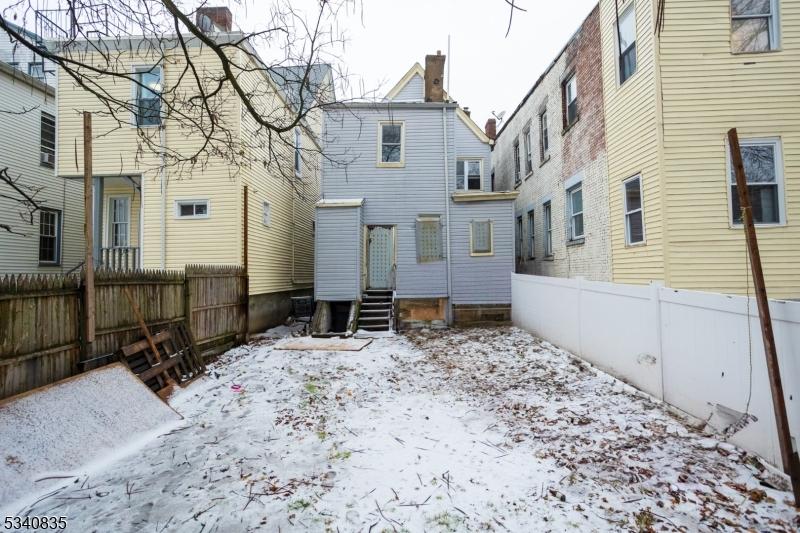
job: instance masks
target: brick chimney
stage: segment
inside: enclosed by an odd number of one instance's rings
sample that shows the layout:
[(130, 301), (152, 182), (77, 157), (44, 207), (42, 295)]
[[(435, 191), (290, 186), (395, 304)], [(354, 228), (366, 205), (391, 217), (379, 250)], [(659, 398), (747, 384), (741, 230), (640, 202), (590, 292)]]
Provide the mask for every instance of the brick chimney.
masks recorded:
[(444, 102), (444, 69), (446, 57), (438, 50), (436, 55), (426, 55), (425, 66), (425, 102)]
[(206, 33), (221, 32), (231, 32), (233, 19), (231, 11), (226, 7), (202, 7), (197, 9), (196, 14), (196, 23), (200, 30)]
[(486, 121), (485, 127), (485, 133), (490, 139), (495, 140), (497, 135), (496, 132), (496, 119), (491, 118)]

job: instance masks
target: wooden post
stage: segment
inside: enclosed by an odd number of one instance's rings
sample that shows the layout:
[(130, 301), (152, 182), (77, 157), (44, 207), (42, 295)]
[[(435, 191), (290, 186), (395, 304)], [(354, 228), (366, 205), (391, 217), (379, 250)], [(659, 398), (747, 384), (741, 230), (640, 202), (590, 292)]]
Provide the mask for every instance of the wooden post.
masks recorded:
[(249, 338), (249, 248), (248, 244), (249, 212), (249, 197), (248, 186), (244, 185), (243, 210), (243, 250), (244, 280), (244, 323), (243, 342), (248, 342)]
[(791, 436), (783, 389), (768, 300), (749, 195), (744, 167), (739, 143), (737, 130), (734, 128), (728, 131), (728, 137), (740, 205), (756, 295), (771, 391), (784, 471), (790, 476), (796, 505), (800, 508), (800, 461), (797, 454), (792, 448)]
[(92, 163), (92, 133), (91, 116), (90, 112), (83, 112), (83, 119), (84, 180), (85, 255), (84, 270), (84, 341), (88, 356), (88, 345), (95, 341), (95, 301), (94, 278), (93, 235), (93, 186)]

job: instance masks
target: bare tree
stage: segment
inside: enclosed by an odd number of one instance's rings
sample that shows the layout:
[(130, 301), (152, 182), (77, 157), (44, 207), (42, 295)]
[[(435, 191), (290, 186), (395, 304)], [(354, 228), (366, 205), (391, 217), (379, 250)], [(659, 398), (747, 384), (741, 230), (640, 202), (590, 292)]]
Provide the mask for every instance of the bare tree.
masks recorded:
[[(39, 200), (37, 197), (44, 188), (41, 186), (34, 186), (25, 184), (21, 179), (21, 176), (12, 176), (8, 167), (0, 168), (0, 198), (11, 200), (19, 209), (18, 211), (21, 223), (27, 226), (34, 225), (34, 216), (37, 211), (42, 208), (44, 202)], [(0, 223), (0, 229), (10, 233), (24, 235), (26, 234), (17, 228), (7, 223)]]

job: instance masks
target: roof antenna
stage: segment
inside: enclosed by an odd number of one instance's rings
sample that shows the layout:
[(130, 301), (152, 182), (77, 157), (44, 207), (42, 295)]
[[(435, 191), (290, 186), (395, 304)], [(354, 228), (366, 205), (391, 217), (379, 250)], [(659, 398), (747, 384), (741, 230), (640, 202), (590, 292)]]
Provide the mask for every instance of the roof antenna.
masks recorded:
[(450, 65), (452, 60), (451, 55), (451, 47), (450, 43), (451, 39), (450, 34), (448, 34), (447, 43), (447, 89), (446, 87), (448, 101), (452, 100), (451, 99), (450, 94)]

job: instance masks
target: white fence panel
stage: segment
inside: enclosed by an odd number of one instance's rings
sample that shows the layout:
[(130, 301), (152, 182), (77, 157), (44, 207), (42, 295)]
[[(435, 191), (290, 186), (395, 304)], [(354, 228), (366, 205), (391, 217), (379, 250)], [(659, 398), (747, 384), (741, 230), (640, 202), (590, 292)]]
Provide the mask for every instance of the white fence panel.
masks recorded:
[[(737, 421), (746, 410), (758, 419), (731, 437), (734, 443), (763, 457), (774, 464), (780, 465), (780, 455), (756, 302), (750, 298), (748, 327), (748, 300), (744, 297), (670, 289), (656, 284), (646, 287), (568, 279), (512, 274), (512, 318), (515, 324), (585, 359), (598, 367), (646, 392), (658, 397), (720, 430)], [(800, 433), (800, 302), (770, 301), (792, 436), (797, 440)]]

